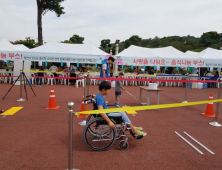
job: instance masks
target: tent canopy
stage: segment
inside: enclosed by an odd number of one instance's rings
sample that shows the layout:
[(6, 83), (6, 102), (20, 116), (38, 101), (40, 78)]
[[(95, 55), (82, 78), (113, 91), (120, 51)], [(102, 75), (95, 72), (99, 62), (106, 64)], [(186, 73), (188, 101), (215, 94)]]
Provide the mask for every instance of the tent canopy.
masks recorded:
[(130, 47), (124, 50), (120, 53), (119, 52), (118, 56), (125, 57), (143, 58), (170, 58), (174, 59), (183, 58), (192, 58), (191, 56), (182, 52), (171, 46), (160, 48), (148, 48), (140, 47), (133, 45), (130, 46)]
[[(33, 61), (46, 62), (44, 61), (52, 62), (56, 62), (83, 63), (96, 63), (100, 64), (101, 63), (103, 59), (110, 55), (92, 44), (70, 44), (64, 43), (50, 42), (41, 46), (31, 49), (28, 50), (21, 46), (17, 46), (17, 44), (15, 48), (12, 44), (9, 43), (7, 44), (8, 48), (0, 49), (0, 53), (3, 53), (4, 56), (6, 56), (6, 60), (16, 60)], [(20, 57), (19, 59), (14, 57), (13, 58), (9, 56), (9, 54), (14, 55), (19, 55)], [(18, 49), (22, 49), (23, 50), (18, 53), (13, 51), (18, 51)]]
[(54, 42), (50, 42), (41, 46), (31, 49), (29, 50), (33, 52), (38, 52), (55, 53), (65, 53), (72, 54), (89, 55), (110, 55), (108, 54), (97, 47), (95, 45), (91, 44), (74, 44), (62, 43)]
[(196, 52), (190, 51), (189, 50), (185, 52), (187, 54), (192, 56), (198, 54), (200, 52)]
[(118, 65), (123, 65), (152, 66), (170, 66), (189, 67), (187, 66), (196, 67), (207, 67), (209, 66), (218, 67), (222, 66), (222, 58), (221, 53), (217, 50), (211, 49), (209, 48), (200, 53), (198, 53), (194, 55), (190, 55), (186, 53), (184, 53), (171, 46), (167, 47), (159, 48), (148, 48), (138, 47), (133, 45), (118, 54)]
[(218, 50), (211, 48), (206, 48), (206, 49), (194, 55), (195, 57), (203, 59), (222, 59), (222, 52), (219, 50)]

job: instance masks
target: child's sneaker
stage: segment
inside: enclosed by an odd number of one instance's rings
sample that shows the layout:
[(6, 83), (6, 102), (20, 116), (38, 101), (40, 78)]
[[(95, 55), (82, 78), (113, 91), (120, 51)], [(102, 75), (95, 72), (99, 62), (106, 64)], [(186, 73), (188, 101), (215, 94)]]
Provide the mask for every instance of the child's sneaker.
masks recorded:
[(121, 107), (122, 105), (119, 103), (116, 104)]

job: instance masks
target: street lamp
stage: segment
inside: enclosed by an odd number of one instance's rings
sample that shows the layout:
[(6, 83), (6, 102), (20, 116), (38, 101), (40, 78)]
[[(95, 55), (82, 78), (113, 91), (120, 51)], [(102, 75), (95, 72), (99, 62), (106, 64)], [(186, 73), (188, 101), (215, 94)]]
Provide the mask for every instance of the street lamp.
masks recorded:
[(119, 52), (119, 44), (120, 40), (116, 40), (115, 45), (116, 43), (115, 56), (116, 54), (116, 59), (114, 64), (115, 68), (114, 71), (114, 75), (117, 76), (117, 71), (118, 73), (117, 67), (118, 69), (117, 60), (117, 56)]

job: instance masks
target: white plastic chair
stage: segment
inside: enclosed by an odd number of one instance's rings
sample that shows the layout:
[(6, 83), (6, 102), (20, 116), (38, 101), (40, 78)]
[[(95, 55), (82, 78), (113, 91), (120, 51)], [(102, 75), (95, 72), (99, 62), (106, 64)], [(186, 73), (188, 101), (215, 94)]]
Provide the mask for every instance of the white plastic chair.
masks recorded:
[(36, 76), (35, 78), (35, 73), (31, 73), (31, 76), (32, 84), (36, 83), (35, 82)]
[(56, 81), (54, 77), (54, 74), (50, 73), (47, 73), (47, 77), (53, 77), (51, 78), (47, 78), (47, 84), (48, 86), (51, 80), (51, 85), (53, 85), (53, 80), (56, 85)]

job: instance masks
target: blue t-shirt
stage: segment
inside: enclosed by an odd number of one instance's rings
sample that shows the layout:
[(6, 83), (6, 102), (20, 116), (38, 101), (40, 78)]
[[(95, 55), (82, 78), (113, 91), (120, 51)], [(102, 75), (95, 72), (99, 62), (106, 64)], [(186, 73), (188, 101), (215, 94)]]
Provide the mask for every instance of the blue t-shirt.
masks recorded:
[(96, 104), (97, 102), (97, 107), (102, 106), (103, 106), (103, 109), (107, 109), (107, 105), (105, 99), (102, 95), (98, 93), (95, 98)]

